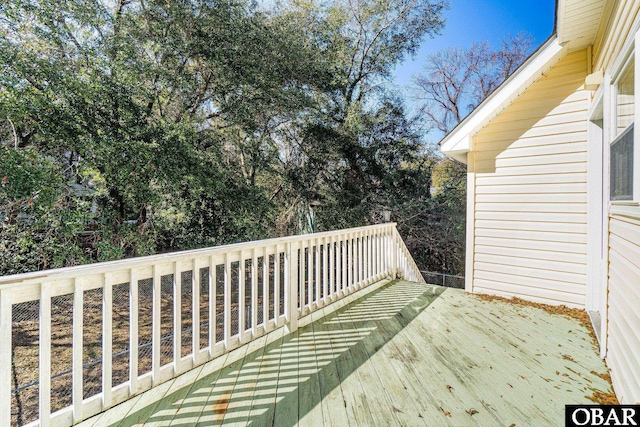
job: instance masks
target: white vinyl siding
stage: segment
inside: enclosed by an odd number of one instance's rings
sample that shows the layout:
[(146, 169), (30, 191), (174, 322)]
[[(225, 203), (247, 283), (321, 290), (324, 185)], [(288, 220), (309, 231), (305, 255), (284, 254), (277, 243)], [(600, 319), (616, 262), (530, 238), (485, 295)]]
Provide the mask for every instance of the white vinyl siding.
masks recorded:
[(585, 301), (587, 229), (586, 165), (588, 92), (582, 90), (587, 68), (586, 51), (582, 50), (566, 56), (473, 138), (475, 181), (473, 291), (508, 296), (516, 296), (534, 301), (584, 308)]
[(612, 378), (618, 397), (624, 404), (640, 403), (640, 257), (640, 220), (617, 215), (613, 215), (610, 219), (609, 259), (608, 344), (607, 361), (612, 373)]
[(600, 24), (593, 48), (593, 70), (606, 70), (611, 71), (614, 62), (621, 54), (625, 43), (637, 16), (640, 6), (640, 0), (627, 0), (625, 1), (609, 1), (605, 6), (604, 14)]
[[(609, 215), (608, 262), (607, 335), (607, 348), (606, 359), (611, 371), (612, 380), (619, 400), (625, 404), (640, 403), (640, 217), (637, 206), (631, 210), (631, 214), (619, 214), (619, 208), (614, 205)], [(627, 54), (625, 45), (629, 46), (633, 36), (632, 31), (637, 25), (640, 0), (625, 0), (627, 1), (608, 2), (605, 8), (605, 15), (594, 44), (594, 70), (602, 70), (610, 74), (615, 72), (614, 66)]]

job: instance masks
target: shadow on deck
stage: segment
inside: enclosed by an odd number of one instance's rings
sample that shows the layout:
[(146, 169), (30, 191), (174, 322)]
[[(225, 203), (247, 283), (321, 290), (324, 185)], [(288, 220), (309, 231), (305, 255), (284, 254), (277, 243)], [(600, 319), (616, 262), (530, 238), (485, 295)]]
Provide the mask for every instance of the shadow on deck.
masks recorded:
[(340, 302), (312, 314), (309, 323), (287, 337), (279, 330), (176, 378), (84, 422), (83, 426), (152, 424), (178, 426), (231, 424), (260, 426), (327, 425), (560, 425), (564, 420), (564, 404), (591, 403), (587, 398), (597, 390), (607, 391), (609, 385), (597, 375), (607, 370), (586, 330), (573, 320), (546, 313), (538, 309), (496, 301), (484, 301), (458, 290), (395, 280), (382, 285), (368, 294), (346, 305)]

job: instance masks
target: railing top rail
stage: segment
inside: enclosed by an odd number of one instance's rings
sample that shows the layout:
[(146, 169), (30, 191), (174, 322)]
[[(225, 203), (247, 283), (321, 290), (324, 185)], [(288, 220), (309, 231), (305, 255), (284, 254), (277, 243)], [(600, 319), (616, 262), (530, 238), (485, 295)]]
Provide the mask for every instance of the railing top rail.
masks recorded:
[(134, 268), (138, 268), (154, 264), (179, 261), (194, 258), (240, 251), (257, 247), (271, 246), (302, 241), (312, 238), (321, 238), (367, 230), (383, 229), (389, 227), (395, 227), (397, 223), (385, 223), (375, 225), (329, 231), (310, 234), (289, 236), (253, 241), (182, 251), (111, 261), (47, 270), (12, 275), (0, 277), (0, 288), (13, 286), (28, 282), (32, 283), (44, 280), (62, 280), (84, 275), (89, 275)]

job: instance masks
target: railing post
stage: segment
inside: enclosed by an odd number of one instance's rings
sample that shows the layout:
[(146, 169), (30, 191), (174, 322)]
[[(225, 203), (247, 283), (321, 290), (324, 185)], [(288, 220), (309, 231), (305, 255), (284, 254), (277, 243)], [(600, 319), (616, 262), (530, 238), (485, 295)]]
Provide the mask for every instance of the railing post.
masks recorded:
[(238, 338), (240, 343), (246, 342), (244, 338), (246, 329), (246, 281), (245, 262), (244, 251), (240, 250), (238, 253), (239, 257), (238, 266), (238, 307)]
[[(251, 297), (251, 334), (253, 339), (257, 336), (258, 314), (258, 310), (262, 308), (258, 306), (258, 274), (257, 261), (256, 250), (254, 247), (251, 252)], [(263, 294), (263, 300), (264, 298), (264, 292)], [(266, 321), (265, 326), (266, 328)]]
[(209, 258), (208, 281), (209, 307), (208, 322), (209, 320), (208, 331), (209, 357), (213, 359), (215, 345), (217, 341), (217, 266), (213, 254)]
[(394, 223), (390, 228), (391, 259), (392, 263), (392, 279), (396, 279), (398, 276), (398, 250), (399, 246), (398, 241), (399, 236), (396, 227)]
[[(287, 244), (285, 263), (285, 304), (286, 332), (291, 333), (296, 331), (298, 327), (298, 314), (297, 310), (298, 300), (298, 249), (300, 245), (297, 241), (295, 244), (291, 243)], [(304, 260), (300, 260), (302, 263)]]
[[(228, 252), (225, 256), (224, 281), (224, 291), (223, 295), (224, 301), (224, 307), (223, 311), (224, 321), (224, 344), (225, 352), (229, 350), (231, 346), (231, 290), (232, 292), (231, 280), (232, 276), (231, 271), (231, 262)], [(238, 312), (238, 320), (240, 315)]]
[[(275, 245), (274, 262), (274, 275), (273, 279), (274, 297), (274, 318), (276, 326), (277, 327), (281, 326), (281, 315), (285, 314), (280, 312), (281, 308), (280, 299), (285, 295), (280, 295), (281, 281), (280, 272), (281, 274), (281, 267), (280, 263), (281, 249), (280, 245)], [(269, 266), (269, 261), (266, 265)], [(285, 294), (286, 292), (286, 286), (285, 288)], [(285, 274), (286, 276), (286, 269)]]
[(12, 352), (12, 301), (10, 289), (0, 290), (0, 344), (0, 360), (3, 361), (0, 365), (0, 427), (8, 427), (11, 423), (11, 394), (12, 386), (11, 382)]
[[(265, 247), (262, 259), (262, 284), (263, 288), (262, 295), (263, 322), (265, 333), (268, 332), (267, 327), (269, 323), (269, 301), (270, 297), (269, 290), (269, 247)], [(275, 314), (275, 309), (274, 311), (274, 318), (278, 318)], [(276, 303), (274, 297), (274, 308)], [(274, 275), (276, 274), (274, 271)]]

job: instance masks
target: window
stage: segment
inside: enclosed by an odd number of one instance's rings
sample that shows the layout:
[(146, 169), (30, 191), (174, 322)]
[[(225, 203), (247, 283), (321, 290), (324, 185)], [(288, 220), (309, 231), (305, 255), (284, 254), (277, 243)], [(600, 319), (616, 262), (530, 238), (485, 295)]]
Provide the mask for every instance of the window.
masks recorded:
[(634, 64), (633, 57), (630, 57), (621, 74), (616, 83), (616, 136), (620, 134), (626, 130), (630, 124), (634, 123), (634, 111), (635, 101), (634, 96), (635, 92), (634, 87)]
[(635, 109), (635, 80), (634, 51), (629, 56), (615, 79), (613, 88), (615, 120), (614, 137), (610, 149), (610, 200), (615, 201), (632, 201), (634, 197), (634, 131)]
[(623, 133), (611, 144), (611, 152), (610, 156), (611, 160), (610, 178), (611, 198), (612, 201), (627, 200), (633, 200), (633, 123), (623, 131)]

